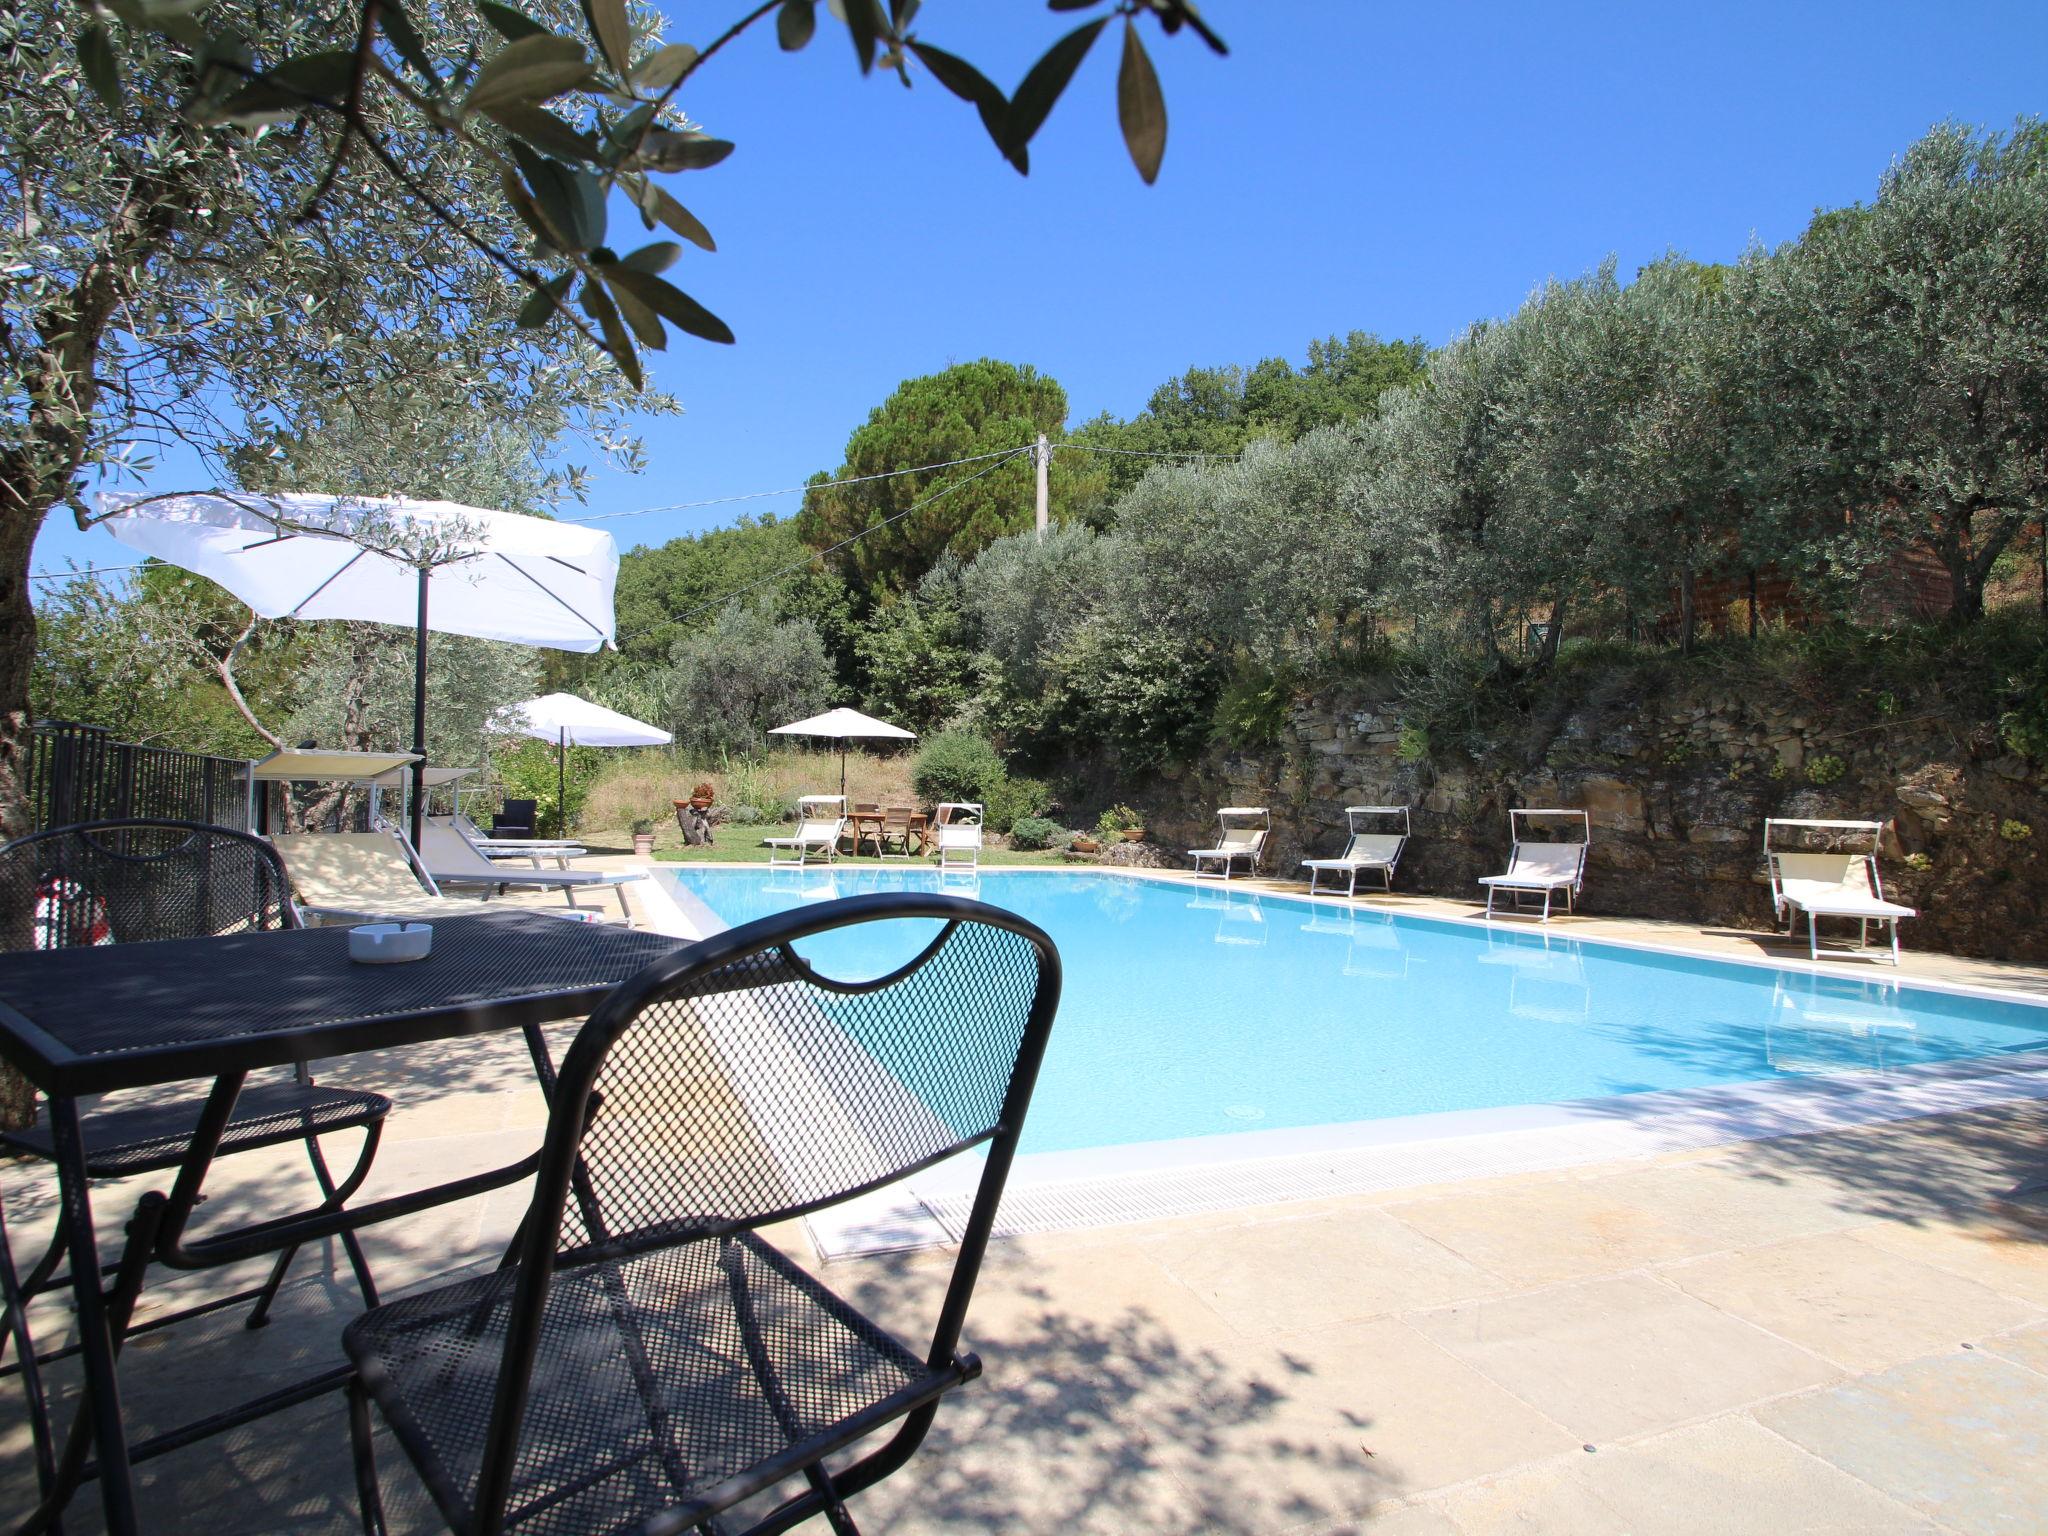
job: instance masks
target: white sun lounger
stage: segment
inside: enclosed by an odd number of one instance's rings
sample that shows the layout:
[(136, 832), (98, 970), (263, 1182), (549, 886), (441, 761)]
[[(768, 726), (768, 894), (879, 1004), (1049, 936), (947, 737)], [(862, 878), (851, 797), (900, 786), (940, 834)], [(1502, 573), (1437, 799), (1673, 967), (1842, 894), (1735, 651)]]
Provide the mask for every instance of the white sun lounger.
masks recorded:
[(1246, 860), (1247, 873), (1256, 875), (1270, 828), (1270, 814), (1266, 807), (1223, 807), (1218, 810), (1219, 838), (1215, 847), (1189, 850), (1196, 877), (1230, 879), (1236, 860)]
[(543, 858), (553, 860), (558, 868), (567, 869), (570, 860), (587, 856), (589, 849), (573, 839), (495, 839), (480, 829), (468, 815), (457, 813), (451, 821), (469, 842), (488, 858), (527, 861), (534, 869), (541, 869)]
[[(1575, 909), (1576, 896), (1582, 891), (1590, 832), (1588, 813), (1571, 808), (1510, 809), (1511, 849), (1509, 868), (1501, 875), (1481, 877), (1480, 882), (1487, 890), (1486, 920), (1493, 919), (1496, 893), (1509, 892), (1518, 911), (1524, 899), (1540, 894), (1543, 899), (1541, 921), (1548, 923), (1554, 898), (1562, 893), (1568, 913)], [(1576, 822), (1581, 834), (1577, 841), (1538, 841), (1529, 835), (1530, 823), (1538, 818)]]
[(971, 802), (944, 802), (936, 807), (931, 832), (933, 847), (938, 859), (938, 871), (942, 873), (978, 873), (978, 857), (983, 845), (984, 805)]
[[(1892, 964), (1900, 962), (1898, 920), (1917, 916), (1917, 910), (1885, 899), (1876, 855), (1886, 824), (1881, 821), (1770, 819), (1765, 820), (1764, 844), (1775, 914), (1795, 933), (1799, 913), (1806, 914), (1810, 959), (1820, 959), (1816, 921), (1822, 917), (1853, 919), (1859, 922), (1858, 949), (1867, 948), (1870, 923), (1889, 923)], [(1843, 851), (1806, 851), (1774, 845), (1774, 839), (1796, 838), (1801, 834), (1822, 833), (1831, 841), (1863, 845)]]
[(799, 865), (809, 862), (814, 856), (830, 863), (836, 856), (838, 843), (845, 826), (846, 799), (842, 796), (806, 796), (799, 799), (799, 826), (792, 836), (763, 838), (763, 843), (769, 850), (769, 865)]
[[(1317, 894), (1323, 873), (1347, 875), (1347, 896), (1355, 896), (1357, 880), (1361, 873), (1377, 873), (1389, 892), (1393, 875), (1410, 834), (1410, 807), (1402, 806), (1346, 806), (1349, 839), (1343, 852), (1335, 858), (1305, 859), (1301, 865), (1309, 871), (1310, 894)], [(1366, 822), (1373, 816), (1400, 817), (1400, 832), (1367, 831)]]
[(560, 891), (573, 909), (577, 890), (611, 889), (618, 900), (622, 917), (631, 920), (622, 885), (645, 878), (639, 873), (608, 874), (594, 871), (566, 871), (512, 870), (496, 864), (471, 844), (450, 818), (428, 817), (423, 821), (419, 864), (437, 885), (483, 886), (488, 894), (509, 889)]

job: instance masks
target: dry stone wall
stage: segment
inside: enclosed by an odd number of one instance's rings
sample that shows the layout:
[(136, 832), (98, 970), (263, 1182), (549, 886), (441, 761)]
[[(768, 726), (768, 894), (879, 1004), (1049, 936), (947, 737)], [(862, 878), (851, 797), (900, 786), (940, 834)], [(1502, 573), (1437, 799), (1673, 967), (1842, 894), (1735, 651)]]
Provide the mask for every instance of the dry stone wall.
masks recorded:
[(1347, 803), (1407, 803), (1415, 807), (1415, 833), (1397, 883), (1408, 890), (1469, 897), (1479, 876), (1504, 867), (1508, 807), (1552, 805), (1585, 808), (1593, 825), (1585, 908), (1755, 931), (1773, 925), (1760, 841), (1765, 816), (1889, 819), (1883, 866), (1888, 894), (1922, 909), (1903, 929), (1906, 946), (2048, 964), (2048, 779), (2038, 765), (2005, 750), (1990, 725), (1964, 729), (1943, 716), (1890, 718), (1789, 708), (1726, 691), (1584, 706), (1552, 723), (1517, 765), (1403, 761), (1398, 707), (1391, 692), (1369, 690), (1301, 702), (1276, 746), (1255, 751), (1219, 749), (1160, 780), (1146, 810), (1151, 839), (1183, 847), (1208, 845), (1219, 804), (1266, 804), (1273, 810), (1272, 870), (1292, 874), (1301, 858), (1341, 849)]

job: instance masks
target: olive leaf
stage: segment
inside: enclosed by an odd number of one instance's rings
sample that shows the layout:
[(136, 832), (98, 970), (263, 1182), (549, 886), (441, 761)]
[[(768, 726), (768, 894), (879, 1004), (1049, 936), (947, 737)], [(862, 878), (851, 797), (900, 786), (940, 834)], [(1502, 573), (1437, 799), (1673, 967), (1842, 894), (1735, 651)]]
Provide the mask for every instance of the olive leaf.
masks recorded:
[(582, 0), (585, 17), (605, 59), (620, 77), (626, 76), (631, 57), (633, 30), (627, 15), (624, 0)]
[(783, 51), (790, 52), (798, 51), (808, 44), (815, 32), (815, 0), (785, 0), (777, 15), (776, 27), (778, 42)]
[(644, 381), (639, 360), (631, 339), (616, 308), (602, 284), (586, 281), (579, 292), (579, 303), (587, 315), (598, 324), (603, 335), (606, 349), (615, 359), (635, 390), (642, 389)]
[(735, 146), (729, 141), (697, 133), (685, 133), (657, 130), (644, 136), (638, 158), (641, 163), (663, 172), (675, 172), (707, 168), (718, 164), (731, 154)]
[(512, 7), (493, 0), (476, 0), (478, 11), (489, 25), (508, 41), (518, 41), (525, 38), (552, 35), (545, 26)]
[(508, 44), (486, 61), (464, 103), (465, 112), (481, 112), (502, 102), (537, 103), (589, 83), (593, 75), (581, 44), (572, 39), (551, 34), (528, 37)]
[(1166, 106), (1154, 68), (1132, 21), (1127, 16), (1118, 83), (1118, 115), (1126, 146), (1143, 181), (1150, 186), (1155, 182), (1163, 156), (1167, 130)]
[(507, 102), (486, 108), (484, 114), (510, 132), (547, 154), (563, 160), (576, 161), (593, 158), (597, 152), (597, 142), (591, 135), (575, 128), (545, 108), (518, 102)]
[(657, 220), (672, 231), (707, 251), (716, 252), (716, 242), (706, 227), (663, 188), (643, 178), (638, 195), (638, 200), (646, 227), (651, 229)]
[(604, 281), (626, 324), (641, 343), (654, 350), (665, 350), (667, 342), (666, 332), (660, 319), (651, 308), (628, 288), (616, 280), (623, 269), (611, 262), (593, 262), (597, 273)]
[(548, 226), (558, 234), (560, 248), (571, 251), (587, 251), (603, 243), (606, 224), (604, 194), (598, 176), (566, 165), (542, 155), (515, 137), (509, 145), (521, 175)]
[(1104, 16), (1077, 28), (1058, 41), (1033, 65), (1010, 100), (1002, 146), (1007, 155), (1027, 147), (1068, 84), (1078, 66), (1110, 18)]
[(106, 26), (94, 21), (81, 30), (75, 42), (81, 68), (94, 93), (109, 111), (119, 111), (121, 104), (119, 67)]
[(377, 14), (379, 28), (403, 61), (428, 85), (438, 88), (440, 81), (431, 56), (413, 23), (397, 0), (381, 0)]
[[(1006, 119), (1009, 103), (1000, 90), (967, 61), (930, 45), (913, 40), (906, 45), (945, 88), (958, 97), (976, 106), (984, 126), (999, 149), (1004, 147)], [(1028, 162), (1021, 149), (1011, 159), (1020, 171), (1028, 171)]]
[(518, 326), (527, 329), (539, 328), (552, 318), (575, 276), (575, 271), (571, 269), (531, 290), (520, 310), (517, 319)]
[(681, 247), (673, 242), (661, 241), (647, 244), (621, 258), (619, 264), (627, 269), (650, 274), (658, 274), (672, 265), (681, 256)]
[(647, 91), (664, 91), (681, 79), (697, 59), (697, 50), (688, 44), (667, 44), (633, 67), (630, 82), (639, 89)]
[(708, 341), (729, 344), (734, 341), (733, 333), (723, 321), (661, 277), (624, 266), (606, 268), (607, 283), (624, 288), (666, 320), (688, 333)]

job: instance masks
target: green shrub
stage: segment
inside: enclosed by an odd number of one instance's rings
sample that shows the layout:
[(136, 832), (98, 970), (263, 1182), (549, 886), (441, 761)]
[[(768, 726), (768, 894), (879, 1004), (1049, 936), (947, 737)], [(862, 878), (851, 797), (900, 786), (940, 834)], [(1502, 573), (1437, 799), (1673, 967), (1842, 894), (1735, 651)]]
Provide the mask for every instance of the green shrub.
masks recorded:
[(1136, 811), (1127, 805), (1117, 804), (1105, 810), (1097, 821), (1097, 834), (1105, 840), (1113, 841), (1122, 838), (1126, 832), (1139, 830), (1143, 824), (1142, 819)]
[(1210, 738), (1237, 747), (1270, 746), (1279, 742), (1286, 726), (1294, 685), (1293, 679), (1284, 673), (1260, 670), (1239, 673), (1224, 687), (1217, 701)]
[(1064, 846), (1072, 837), (1056, 823), (1043, 817), (1034, 815), (1019, 818), (1009, 829), (1010, 845), (1018, 850), (1036, 850)]
[(1823, 786), (1840, 780), (1847, 772), (1847, 765), (1841, 757), (1830, 754), (1821, 754), (1808, 760), (1806, 767), (1806, 776), (1809, 782), (1817, 786)]
[(1400, 727), (1396, 751), (1398, 759), (1405, 763), (1418, 763), (1428, 760), (1431, 750), (1430, 733), (1424, 725), (1404, 722)]
[(919, 797), (931, 804), (948, 801), (990, 802), (993, 788), (1007, 777), (1001, 757), (989, 740), (974, 732), (961, 729), (948, 729), (929, 737), (921, 747), (912, 770), (912, 785)]
[(1017, 821), (1041, 817), (1052, 804), (1052, 789), (1044, 781), (1022, 776), (1015, 777), (1003, 776), (987, 789), (984, 807), (986, 824), (993, 831), (1000, 833), (1013, 831)]
[(2002, 821), (1999, 828), (1999, 834), (2005, 841), (2017, 843), (2031, 838), (2033, 829), (2029, 823), (2016, 819), (2008, 818)]
[(1930, 855), (1923, 851), (1917, 851), (1907, 855), (1905, 862), (1909, 867), (1917, 872), (1924, 872), (1930, 870), (1933, 866), (1933, 861)]
[(529, 739), (495, 758), (495, 768), (509, 798), (534, 799), (541, 828), (548, 829), (544, 835), (561, 836), (578, 824), (593, 781), (604, 765), (603, 749), (569, 746), (566, 755), (567, 816), (559, 815), (557, 751), (555, 745)]

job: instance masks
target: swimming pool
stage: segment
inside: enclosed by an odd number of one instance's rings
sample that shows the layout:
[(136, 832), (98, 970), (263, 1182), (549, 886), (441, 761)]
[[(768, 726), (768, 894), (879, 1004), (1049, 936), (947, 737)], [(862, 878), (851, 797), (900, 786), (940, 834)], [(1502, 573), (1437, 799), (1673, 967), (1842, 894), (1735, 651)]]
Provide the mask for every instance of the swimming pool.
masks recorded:
[[(1517, 926), (1451, 921), (1133, 876), (1055, 871), (986, 871), (971, 883), (917, 868), (682, 869), (661, 873), (731, 926), (808, 903), (882, 890), (945, 889), (1003, 906), (1044, 927), (1059, 947), (1066, 977), (1061, 1005), (1024, 1138), (1025, 1151), (1056, 1152), (1514, 1106), (1557, 1104), (1679, 1089), (1899, 1070), (1930, 1063), (2048, 1049), (2048, 1007), (1915, 987), (1865, 972), (1835, 976), (1578, 941)], [(806, 955), (833, 975), (873, 977), (897, 966), (929, 940), (931, 924), (899, 923), (811, 940)]]

